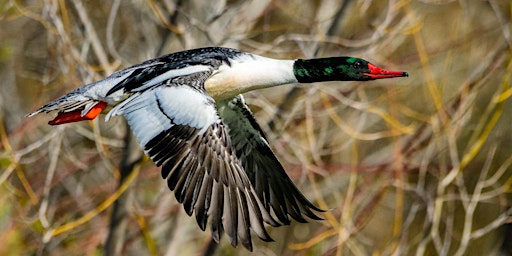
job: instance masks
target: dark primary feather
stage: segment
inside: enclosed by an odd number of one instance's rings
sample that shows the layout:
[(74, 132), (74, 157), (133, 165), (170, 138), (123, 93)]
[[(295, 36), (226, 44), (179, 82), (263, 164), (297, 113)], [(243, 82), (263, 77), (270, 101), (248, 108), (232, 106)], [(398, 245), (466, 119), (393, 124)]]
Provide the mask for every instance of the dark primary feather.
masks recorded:
[(313, 212), (318, 212), (322, 211), (305, 198), (290, 179), (279, 161), (270, 148), (267, 142), (264, 134), (240, 95), (230, 100), (218, 103), (219, 114), (228, 129), (233, 146), (236, 152), (237, 157), (241, 162), (248, 177), (266, 208), (270, 213), (270, 206), (281, 223), (286, 224), (290, 224), (289, 215), (299, 222), (306, 222), (305, 216), (317, 220), (322, 219)]
[(195, 212), (199, 227), (204, 231), (209, 218), (213, 238), (218, 242), (224, 229), (235, 247), (239, 239), (244, 246), (252, 250), (250, 227), (262, 240), (271, 241), (270, 237), (263, 226), (263, 221), (272, 225), (277, 225), (267, 212), (257, 196), (239, 162), (234, 153), (230, 153), (226, 148), (229, 143), (229, 138), (221, 124), (214, 124), (208, 128), (203, 135), (198, 135), (199, 129), (189, 127), (185, 125), (175, 125), (160, 134), (146, 144), (145, 150), (157, 164), (162, 165), (162, 176), (167, 179), (169, 188), (175, 192), (176, 199), (183, 204), (188, 216)]

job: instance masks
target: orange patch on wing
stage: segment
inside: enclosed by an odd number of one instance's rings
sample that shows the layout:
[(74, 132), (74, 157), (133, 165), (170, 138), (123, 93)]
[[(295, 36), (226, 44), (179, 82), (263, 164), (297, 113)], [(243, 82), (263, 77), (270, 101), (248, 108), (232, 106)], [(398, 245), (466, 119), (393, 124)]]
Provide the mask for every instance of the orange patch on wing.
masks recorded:
[(83, 116), (81, 116), (81, 114), (82, 110), (76, 110), (68, 112), (59, 112), (56, 118), (48, 122), (50, 123), (47, 124), (53, 125), (57, 125), (75, 122), (87, 120), (91, 120), (95, 118), (106, 108), (107, 104), (106, 102), (101, 101), (96, 104), (96, 105), (92, 107), (90, 111)]

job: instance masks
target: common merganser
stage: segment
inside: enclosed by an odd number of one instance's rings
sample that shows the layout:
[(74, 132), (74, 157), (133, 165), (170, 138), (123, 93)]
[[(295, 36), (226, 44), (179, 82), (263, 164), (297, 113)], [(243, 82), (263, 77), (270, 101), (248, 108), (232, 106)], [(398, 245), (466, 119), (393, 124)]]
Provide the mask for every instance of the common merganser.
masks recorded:
[(209, 220), (213, 239), (218, 243), (224, 229), (234, 247), (240, 242), (252, 252), (251, 228), (263, 241), (274, 241), (268, 234), (264, 223), (274, 226), (289, 225), (290, 217), (300, 222), (307, 222), (306, 217), (317, 220), (321, 219), (316, 213), (322, 211), (307, 199), (296, 187), (271, 149), (263, 132), (242, 97), (242, 93), (257, 89), (292, 83), (307, 83), (327, 81), (360, 81), (409, 76), (407, 72), (384, 70), (362, 59), (351, 57), (285, 60), (272, 59), (228, 48), (210, 47), (178, 52), (155, 58), (116, 72), (104, 79), (81, 87), (43, 106), (28, 116), (44, 112), (58, 111), (57, 117), (48, 123), (54, 125), (94, 119), (108, 106), (114, 107), (106, 114), (106, 121), (117, 115), (124, 116), (143, 150), (158, 166), (162, 166), (161, 174), (190, 217), (194, 211), (199, 227), (204, 231)]

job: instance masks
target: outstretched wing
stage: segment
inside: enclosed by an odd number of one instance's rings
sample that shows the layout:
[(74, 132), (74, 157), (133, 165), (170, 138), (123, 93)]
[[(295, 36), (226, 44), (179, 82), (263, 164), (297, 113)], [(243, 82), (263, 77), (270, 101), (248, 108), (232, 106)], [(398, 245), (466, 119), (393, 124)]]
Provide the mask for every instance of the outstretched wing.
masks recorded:
[[(204, 90), (202, 86), (195, 86), (180, 84), (188, 78), (182, 76), (179, 81), (172, 80), (162, 81), (162, 84), (143, 91), (134, 92), (131, 96), (112, 110), (108, 115), (123, 115), (128, 121), (131, 128), (145, 152), (158, 166), (162, 166), (162, 177), (166, 179), (170, 189), (174, 191), (177, 200), (182, 203), (188, 215), (195, 214), (199, 227), (204, 231), (209, 220), (213, 238), (218, 242), (224, 229), (235, 247), (239, 240), (247, 249), (252, 250), (250, 228), (264, 241), (271, 241), (263, 222), (275, 226), (279, 225), (269, 214), (251, 184), (240, 162), (232, 149), (231, 141), (223, 124), (218, 116), (214, 101)], [(200, 83), (209, 76), (208, 72), (194, 74), (193, 82)]]
[(290, 222), (288, 215), (300, 222), (307, 222), (304, 216), (314, 219), (322, 219), (313, 212), (315, 211), (319, 212), (323, 211), (314, 205), (300, 192), (287, 175), (284, 169), (277, 158), (272, 151), (261, 129), (254, 118), (250, 110), (245, 103), (241, 95), (229, 100), (218, 103), (219, 114), (223, 122), (227, 127), (231, 141), (237, 157), (240, 161), (259, 197), (263, 202), (267, 211), (274, 213), (279, 221), (283, 224), (289, 224)]

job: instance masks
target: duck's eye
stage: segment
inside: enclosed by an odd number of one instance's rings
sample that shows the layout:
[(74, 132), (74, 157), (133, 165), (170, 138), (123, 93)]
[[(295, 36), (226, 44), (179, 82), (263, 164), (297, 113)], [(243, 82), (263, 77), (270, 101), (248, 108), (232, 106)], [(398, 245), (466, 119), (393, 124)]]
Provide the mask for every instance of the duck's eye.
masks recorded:
[(357, 70), (358, 69), (362, 67), (362, 62), (358, 60), (359, 61), (354, 62), (354, 66)]

